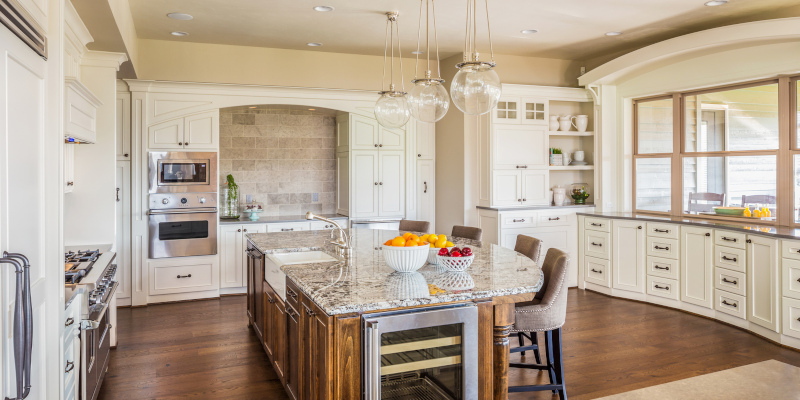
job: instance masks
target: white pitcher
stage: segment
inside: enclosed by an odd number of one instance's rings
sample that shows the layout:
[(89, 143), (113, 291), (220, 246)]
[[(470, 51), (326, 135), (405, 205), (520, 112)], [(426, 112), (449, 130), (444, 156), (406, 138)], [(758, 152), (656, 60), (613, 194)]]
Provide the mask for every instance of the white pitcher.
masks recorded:
[(575, 120), (575, 122), (572, 122), (572, 126), (573, 126), (580, 132), (585, 132), (588, 126), (588, 115), (578, 115), (571, 118)]
[(549, 130), (552, 131), (556, 131), (558, 130), (560, 125), (559, 124), (558, 116), (556, 115), (551, 115), (549, 118)]
[(571, 129), (572, 125), (571, 119), (574, 118), (570, 115), (562, 115), (558, 117), (559, 125), (559, 130), (562, 131), (568, 131)]

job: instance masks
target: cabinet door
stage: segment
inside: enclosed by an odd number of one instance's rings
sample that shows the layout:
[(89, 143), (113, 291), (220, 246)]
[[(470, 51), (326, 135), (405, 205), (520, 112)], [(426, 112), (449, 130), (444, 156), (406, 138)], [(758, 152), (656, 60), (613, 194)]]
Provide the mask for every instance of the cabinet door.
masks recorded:
[(286, 347), (287, 351), (285, 359), (285, 371), (284, 369), (286, 390), (291, 399), (296, 400), (300, 399), (301, 361), (302, 363), (301, 342), (300, 316), (297, 311), (293, 309), (291, 305), (285, 304), (287, 326), (286, 333)]
[(522, 193), (522, 181), (521, 183), (522, 173), (519, 171), (494, 171), (493, 176), (493, 192), (492, 205), (496, 206), (511, 205), (521, 205)]
[(254, 326), (255, 298), (255, 265), (254, 258), (248, 255), (247, 257), (247, 306), (248, 322), (250, 326)]
[(278, 296), (275, 296), (273, 306), (272, 323), (274, 348), (273, 349), (273, 368), (283, 384), (286, 384), (285, 376), (287, 351), (287, 316), (284, 304)]
[(64, 182), (63, 180), (64, 193), (71, 193), (74, 189), (74, 153), (76, 145), (70, 144), (65, 144), (64, 149)]
[(116, 213), (116, 261), (118, 268), (116, 276), (119, 284), (116, 294), (117, 299), (131, 298), (131, 277), (132, 265), (131, 242), (131, 197), (129, 190), (131, 187), (131, 180), (130, 162), (117, 162), (117, 169)]
[(747, 319), (751, 322), (777, 332), (779, 325), (778, 321), (780, 310), (779, 276), (778, 255), (778, 244), (777, 240), (756, 236), (749, 235), (746, 240), (747, 246)]
[(498, 124), (494, 126), (494, 155), (494, 169), (516, 169), (545, 168), (549, 165), (548, 154), (548, 138), (545, 126), (509, 126)]
[(404, 217), (404, 187), (405, 183), (404, 176), (404, 152), (400, 151), (379, 151), (379, 216), (384, 217)]
[(253, 319), (254, 319), (253, 326), (257, 336), (262, 343), (264, 335), (263, 337), (264, 318), (265, 318), (263, 286), (266, 284), (263, 277), (264, 269), (262, 262), (263, 258), (253, 258), (254, 284)]
[(374, 150), (378, 148), (379, 140), (379, 126), (376, 120), (358, 115), (350, 114), (350, 128), (349, 133), (351, 141), (351, 150)]
[(118, 93), (116, 99), (116, 144), (117, 160), (130, 160), (131, 138), (130, 134), (131, 124), (131, 118), (130, 114), (131, 110), (130, 101), (130, 93)]
[(337, 174), (336, 178), (337, 192), (336, 200), (337, 204), (337, 214), (348, 215), (350, 214), (350, 154), (346, 152), (344, 153), (337, 153), (336, 162)]
[(248, 261), (244, 259), (244, 251), (247, 246), (243, 242), (242, 225), (222, 225), (220, 228), (220, 269), (221, 273), (220, 288), (240, 287), (244, 286), (242, 265)]
[(416, 121), (416, 149), (417, 159), (433, 159), (435, 156), (435, 124), (418, 121)]
[(262, 331), (264, 336), (263, 341), (265, 350), (270, 360), (275, 360), (274, 350), (275, 346), (275, 332), (273, 324), (274, 323), (275, 305), (274, 306), (276, 295), (269, 284), (265, 283), (263, 287), (263, 297), (264, 317), (264, 326)]
[(520, 102), (520, 98), (501, 98), (493, 112), (493, 122), (507, 124), (518, 124), (520, 120), (519, 108)]
[(336, 116), (336, 135), (337, 140), (336, 151), (338, 153), (345, 153), (349, 151), (350, 134), (349, 135), (350, 127), (350, 114), (346, 113), (341, 113)]
[(380, 126), (379, 127), (379, 139), (378, 144), (380, 150), (403, 150), (405, 147), (405, 131), (402, 129), (390, 129)]
[(522, 203), (525, 205), (549, 205), (549, 170), (524, 170), (522, 173), (521, 183), (522, 181)]
[(612, 220), (612, 287), (616, 289), (644, 293), (646, 288), (645, 273), (645, 231), (643, 222), (634, 221)]
[(183, 149), (184, 123), (184, 118), (178, 118), (180, 119), (170, 120), (148, 127), (148, 147), (152, 149)]
[(378, 175), (379, 168), (378, 151), (353, 151), (351, 156), (352, 160), (351, 204), (351, 209), (356, 217), (370, 217), (378, 215), (378, 184), (380, 179)]
[(712, 230), (708, 229), (689, 227), (681, 227), (680, 260), (681, 271), (680, 276), (680, 297), (681, 301), (712, 309), (714, 301), (713, 256), (713, 249)]
[(548, 125), (548, 102), (546, 99), (534, 98), (523, 98), (521, 102), (521, 122), (524, 124), (529, 124)]
[(431, 232), (435, 231), (435, 203), (434, 180), (435, 173), (434, 168), (434, 160), (417, 160), (417, 178), (416, 182), (417, 188), (417, 219), (431, 222)]
[(304, 298), (302, 308), (303, 306), (301, 327), (303, 340), (302, 344), (303, 348), (303, 392), (303, 398), (310, 400), (322, 400), (332, 398), (333, 393), (332, 386), (333, 371), (330, 364), (331, 360), (329, 354), (332, 344), (332, 331), (329, 318), (325, 313), (309, 300)]
[(184, 127), (184, 148), (191, 150), (197, 150), (206, 149), (213, 150), (218, 147), (219, 127), (219, 115), (218, 111), (214, 111), (187, 117), (185, 118)]

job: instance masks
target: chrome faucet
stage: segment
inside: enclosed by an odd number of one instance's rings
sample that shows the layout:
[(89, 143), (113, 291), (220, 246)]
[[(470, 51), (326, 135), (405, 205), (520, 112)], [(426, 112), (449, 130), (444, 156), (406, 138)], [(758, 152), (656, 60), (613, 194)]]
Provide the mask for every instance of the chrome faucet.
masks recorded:
[[(352, 248), (350, 238), (341, 226), (336, 221), (316, 215), (309, 211), (306, 214), (306, 220), (318, 220), (332, 224), (337, 228), (337, 238), (329, 243), (338, 248), (339, 254), (345, 257), (350, 257), (352, 254)], [(333, 239), (333, 231), (331, 231), (331, 239)]]

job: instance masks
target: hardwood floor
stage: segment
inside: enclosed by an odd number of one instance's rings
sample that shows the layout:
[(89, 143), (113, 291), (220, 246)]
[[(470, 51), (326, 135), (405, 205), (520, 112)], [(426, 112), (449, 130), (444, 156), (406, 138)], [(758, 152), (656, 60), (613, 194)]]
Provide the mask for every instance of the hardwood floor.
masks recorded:
[[(579, 290), (570, 290), (567, 321), (563, 331), (567, 391), (570, 398), (575, 400), (596, 398), (771, 359), (775, 359), (800, 367), (800, 352), (785, 349), (740, 330), (709, 320), (666, 308), (618, 299)], [(283, 399), (287, 398), (253, 333), (247, 328), (245, 296), (235, 296), (215, 300), (159, 305), (118, 311), (118, 348), (112, 351), (109, 369), (99, 399)], [(544, 373), (511, 369), (510, 385), (535, 384), (540, 379), (547, 381)], [(552, 399), (552, 393), (511, 393), (510, 399)], [(512, 361), (521, 359), (514, 353)]]

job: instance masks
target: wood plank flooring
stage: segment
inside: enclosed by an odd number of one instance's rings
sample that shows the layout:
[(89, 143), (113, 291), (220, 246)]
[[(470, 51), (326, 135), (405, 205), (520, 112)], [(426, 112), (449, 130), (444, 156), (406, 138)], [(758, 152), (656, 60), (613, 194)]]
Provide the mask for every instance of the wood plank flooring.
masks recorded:
[[(569, 290), (567, 322), (563, 332), (567, 391), (570, 399), (579, 400), (596, 398), (771, 359), (775, 359), (800, 367), (800, 352), (785, 349), (735, 328), (677, 311), (652, 305), (617, 299), (579, 290)], [(118, 311), (118, 349), (112, 350), (109, 370), (98, 399), (283, 399), (287, 398), (262, 349), (247, 325), (245, 296), (236, 296), (213, 300), (159, 305)], [(512, 369), (510, 379), (511, 385), (534, 384), (547, 379), (542, 372)], [(552, 393), (512, 393), (510, 399), (552, 399)], [(521, 360), (515, 353), (511, 361)], [(529, 352), (528, 363), (533, 361)]]

